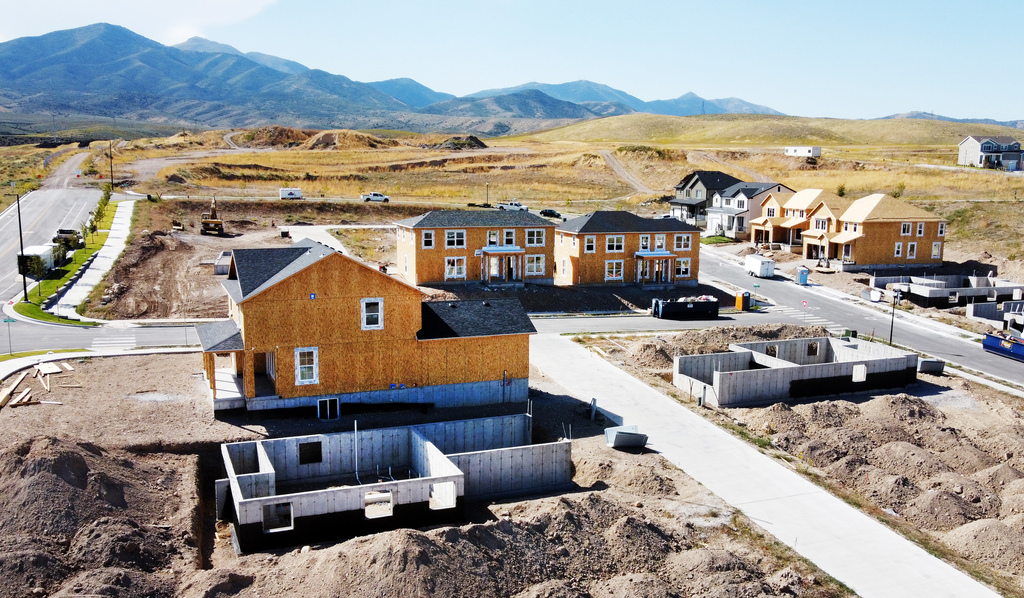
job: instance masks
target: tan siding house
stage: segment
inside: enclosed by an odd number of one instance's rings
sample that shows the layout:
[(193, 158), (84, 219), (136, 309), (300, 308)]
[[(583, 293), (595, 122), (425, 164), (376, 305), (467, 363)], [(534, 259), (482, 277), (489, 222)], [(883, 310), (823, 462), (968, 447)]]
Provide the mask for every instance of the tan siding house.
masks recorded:
[(842, 258), (842, 269), (848, 271), (897, 266), (937, 266), (942, 263), (945, 239), (946, 220), (932, 213), (887, 195), (874, 194), (855, 200), (840, 218), (842, 230), (830, 239), (834, 253)]

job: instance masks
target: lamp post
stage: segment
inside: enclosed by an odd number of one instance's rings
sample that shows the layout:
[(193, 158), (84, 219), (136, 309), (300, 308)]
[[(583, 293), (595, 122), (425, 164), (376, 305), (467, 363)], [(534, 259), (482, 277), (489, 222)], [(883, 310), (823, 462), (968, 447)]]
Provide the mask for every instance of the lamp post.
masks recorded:
[(485, 182), (486, 193), (486, 197), (485, 202), (488, 207), (490, 206), (489, 201), (489, 182)]
[(890, 330), (890, 337), (889, 341), (890, 347), (893, 343), (893, 334), (894, 324), (895, 310), (896, 306), (900, 299), (901, 295), (901, 291), (897, 289), (894, 289)]
[[(23, 280), (23, 300), (28, 303), (27, 292), (27, 284), (24, 263), (24, 250), (22, 226), (22, 221), (20, 209), (20, 194), (16, 193), (5, 194), (8, 196), (15, 196), (16, 200), (19, 228), (19, 238), (20, 250), (19, 269), (21, 272)], [(13, 190), (16, 186), (14, 180), (10, 184)]]

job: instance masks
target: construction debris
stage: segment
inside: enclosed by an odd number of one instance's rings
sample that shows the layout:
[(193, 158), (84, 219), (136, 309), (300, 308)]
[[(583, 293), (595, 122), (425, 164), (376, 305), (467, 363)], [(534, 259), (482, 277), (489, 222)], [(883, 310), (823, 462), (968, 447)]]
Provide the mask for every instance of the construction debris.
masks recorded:
[(39, 373), (44, 374), (59, 374), (63, 372), (57, 364), (46, 362), (48, 363), (41, 363), (35, 366), (35, 368)]
[(13, 384), (9, 386), (0, 393), (0, 409), (6, 405), (7, 405), (16, 388), (25, 378), (29, 373), (25, 371), (20, 374)]
[(69, 363), (65, 362), (62, 362), (62, 366), (68, 371), (74, 371), (74, 367), (72, 367)]

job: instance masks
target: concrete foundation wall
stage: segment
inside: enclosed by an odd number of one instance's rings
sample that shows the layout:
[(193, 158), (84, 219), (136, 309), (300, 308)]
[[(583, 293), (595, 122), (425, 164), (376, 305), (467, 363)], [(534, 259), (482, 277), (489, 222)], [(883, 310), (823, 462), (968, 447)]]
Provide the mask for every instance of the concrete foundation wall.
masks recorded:
[[(771, 367), (780, 367), (826, 363), (834, 361), (834, 354), (828, 337), (816, 337), (815, 338), (795, 339), (780, 341), (764, 341), (735, 344), (730, 345), (730, 350), (735, 351), (749, 350), (755, 352), (755, 361), (760, 364)], [(767, 354), (769, 346), (775, 346), (777, 362), (772, 362)], [(808, 349), (813, 344), (817, 344), (817, 350), (815, 355), (808, 355)]]
[(531, 417), (525, 413), (519, 415), (495, 417), (417, 425), (414, 429), (446, 455), (518, 446), (529, 445), (532, 441), (532, 426)]
[(966, 316), (970, 319), (987, 323), (997, 328), (1003, 328), (1008, 315), (1015, 314), (1024, 314), (1024, 301), (1006, 301), (1000, 305), (993, 302), (968, 304), (966, 307)]
[(527, 401), (529, 386), (528, 378), (429, 386), (422, 386), (363, 392), (289, 398), (267, 397), (245, 398), (246, 410), (261, 410), (284, 409), (301, 407), (316, 408), (320, 399), (337, 398), (342, 403), (377, 404), (431, 404), (439, 408), (461, 407)]
[(476, 497), (515, 492), (527, 492), (564, 486), (572, 483), (571, 441), (566, 440), (553, 443), (449, 455), (449, 459), (465, 474), (465, 496)]
[(704, 383), (709, 383), (713, 382), (713, 376), (716, 371), (735, 371), (748, 369), (753, 359), (751, 352), (747, 351), (740, 351), (736, 352), (707, 354), (701, 355), (675, 356), (675, 376), (683, 376)]

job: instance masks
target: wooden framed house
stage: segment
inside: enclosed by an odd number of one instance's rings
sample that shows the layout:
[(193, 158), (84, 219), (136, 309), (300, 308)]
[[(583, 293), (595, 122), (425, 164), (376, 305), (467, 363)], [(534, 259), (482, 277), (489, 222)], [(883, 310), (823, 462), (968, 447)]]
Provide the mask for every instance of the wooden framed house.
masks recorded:
[(793, 194), (788, 192), (771, 192), (760, 201), (760, 216), (752, 218), (750, 222), (751, 238), (755, 244), (776, 243), (788, 242), (787, 230), (782, 228), (782, 224), (788, 220), (784, 215), (783, 206)]
[(855, 200), (843, 213), (840, 218), (842, 230), (830, 239), (834, 254), (841, 257), (840, 268), (845, 271), (855, 271), (867, 269), (908, 266), (933, 267), (941, 265), (943, 257), (946, 223), (944, 219), (932, 213), (887, 195), (874, 194)]
[(831, 239), (840, 234), (841, 224), (840, 219), (843, 213), (854, 203), (853, 199), (842, 197), (828, 197), (808, 213), (809, 229), (802, 234), (802, 256), (807, 259), (831, 260), (839, 257), (837, 247), (831, 243)]
[[(424, 404), (451, 407), (527, 400), (529, 368), (529, 335), (536, 331), (517, 299), (423, 303), (423, 294), (414, 287), (311, 240), (305, 239), (285, 248), (234, 249), (225, 286), (229, 297), (229, 319), (196, 327), (203, 349), (204, 372), (213, 394), (215, 410), (234, 408), (253, 410), (308, 408), (326, 419), (336, 417), (341, 403), (381, 404), (388, 403)], [(216, 354), (230, 354), (232, 368), (219, 371), (215, 366)]]
[(554, 223), (539, 216), (523, 211), (502, 211), (494, 210), (454, 211), (435, 211), (396, 222), (398, 272), (410, 283), (418, 285), (476, 282), (519, 285), (526, 283), (553, 285), (553, 248)]
[(554, 251), (556, 264), (555, 281), (556, 285), (611, 285), (638, 284), (645, 287), (666, 288), (678, 286), (696, 286), (699, 266), (699, 229), (676, 219), (646, 219), (626, 211), (598, 211), (557, 225)]

